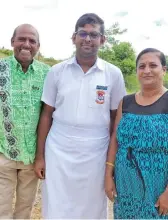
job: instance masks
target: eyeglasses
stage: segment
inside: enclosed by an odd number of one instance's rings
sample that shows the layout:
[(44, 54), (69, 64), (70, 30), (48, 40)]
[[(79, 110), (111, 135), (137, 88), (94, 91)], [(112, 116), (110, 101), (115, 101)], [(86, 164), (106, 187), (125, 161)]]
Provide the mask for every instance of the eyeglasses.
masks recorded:
[(80, 30), (80, 31), (75, 32), (75, 34), (76, 34), (82, 39), (86, 39), (87, 36), (89, 36), (91, 40), (95, 40), (99, 38), (99, 37), (103, 35), (99, 32), (96, 32), (96, 31), (88, 33), (88, 32)]

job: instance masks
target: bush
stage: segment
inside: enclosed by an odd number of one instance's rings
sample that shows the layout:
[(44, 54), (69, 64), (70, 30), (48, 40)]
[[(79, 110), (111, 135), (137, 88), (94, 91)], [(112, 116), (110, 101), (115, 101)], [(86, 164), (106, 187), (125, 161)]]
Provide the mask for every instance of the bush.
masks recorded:
[(127, 90), (128, 93), (134, 93), (139, 90), (140, 86), (139, 87), (139, 83), (136, 76), (136, 72), (135, 74), (125, 75), (124, 78), (125, 79), (125, 83)]
[[(133, 93), (137, 92), (140, 88), (140, 87), (139, 83), (137, 79), (136, 72), (135, 74), (127, 75), (124, 76), (126, 88), (128, 93)], [(164, 78), (164, 85), (168, 90), (168, 74), (167, 72)]]

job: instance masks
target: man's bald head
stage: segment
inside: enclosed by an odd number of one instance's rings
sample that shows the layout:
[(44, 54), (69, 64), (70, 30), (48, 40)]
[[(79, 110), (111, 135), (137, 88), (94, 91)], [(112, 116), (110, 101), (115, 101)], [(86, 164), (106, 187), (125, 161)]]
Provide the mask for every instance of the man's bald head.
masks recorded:
[(22, 66), (26, 66), (26, 69), (32, 63), (35, 56), (39, 50), (40, 44), (39, 39), (39, 35), (37, 30), (36, 29), (36, 28), (29, 24), (22, 24), (15, 28), (13, 35), (11, 39), (11, 46), (12, 46), (14, 51), (14, 55), (16, 59)]
[(28, 28), (26, 27), (34, 29), (35, 33), (36, 31), (38, 42), (40, 42), (39, 35), (39, 34), (36, 28), (30, 24), (22, 24), (18, 26), (14, 29), (14, 31), (12, 37), (12, 39), (14, 39), (17, 33), (17, 31), (23, 28)]

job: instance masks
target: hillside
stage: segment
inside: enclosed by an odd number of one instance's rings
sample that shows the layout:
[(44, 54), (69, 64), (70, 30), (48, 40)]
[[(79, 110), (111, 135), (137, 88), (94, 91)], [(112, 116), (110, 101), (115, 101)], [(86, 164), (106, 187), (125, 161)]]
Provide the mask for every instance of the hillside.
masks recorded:
[[(45, 63), (51, 66), (53, 66), (53, 65), (58, 63), (62, 61), (60, 60), (56, 60), (53, 58), (52, 57), (48, 58), (44, 57), (40, 52), (35, 58), (40, 61)], [(8, 49), (2, 48), (0, 50), (0, 58), (6, 57), (12, 55), (13, 53), (13, 51)]]

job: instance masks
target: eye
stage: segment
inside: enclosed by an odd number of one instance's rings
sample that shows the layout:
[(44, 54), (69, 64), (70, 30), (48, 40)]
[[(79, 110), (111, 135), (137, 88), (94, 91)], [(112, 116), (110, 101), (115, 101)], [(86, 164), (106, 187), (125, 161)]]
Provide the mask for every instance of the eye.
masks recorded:
[(26, 39), (22, 37), (21, 37), (17, 39), (19, 40), (17, 41), (21, 42), (25, 42)]
[(151, 69), (152, 68), (156, 68), (157, 66), (157, 64), (150, 64)]
[(33, 39), (31, 39), (29, 40), (31, 44), (36, 44), (36, 41)]
[(83, 38), (85, 38), (87, 36), (87, 32), (81, 31), (77, 33), (79, 34), (78, 35)]
[(97, 39), (99, 37), (99, 33), (95, 32), (91, 32), (93, 33), (90, 33), (90, 35), (93, 39)]
[(139, 68), (140, 69), (144, 69), (146, 67), (144, 65), (140, 65)]

